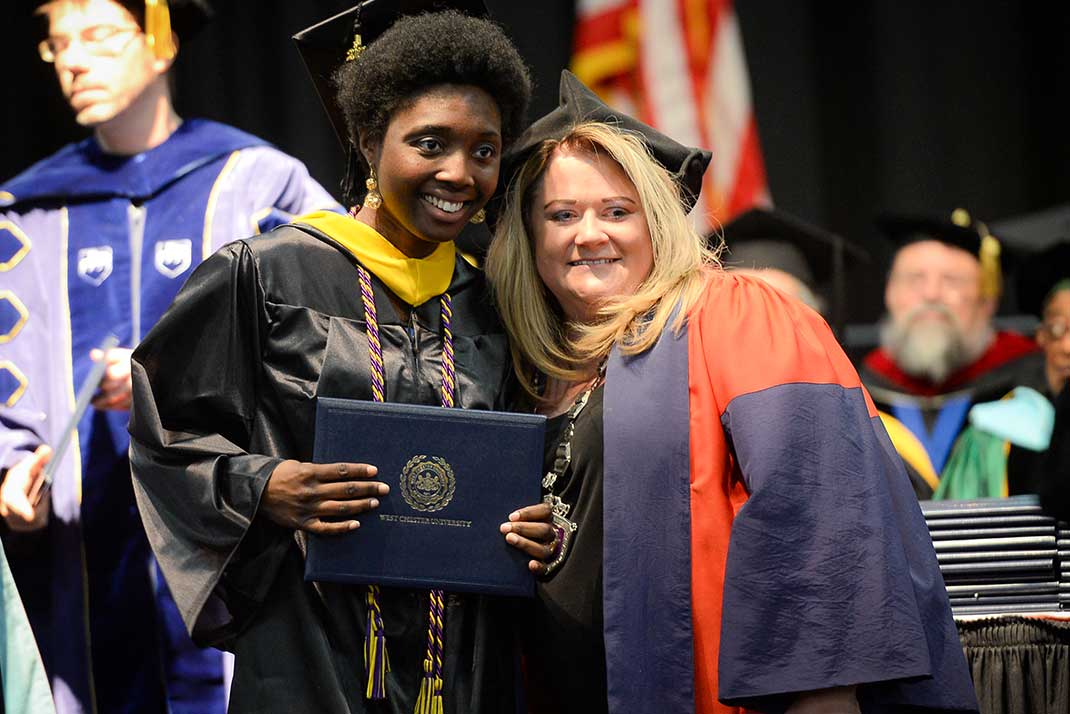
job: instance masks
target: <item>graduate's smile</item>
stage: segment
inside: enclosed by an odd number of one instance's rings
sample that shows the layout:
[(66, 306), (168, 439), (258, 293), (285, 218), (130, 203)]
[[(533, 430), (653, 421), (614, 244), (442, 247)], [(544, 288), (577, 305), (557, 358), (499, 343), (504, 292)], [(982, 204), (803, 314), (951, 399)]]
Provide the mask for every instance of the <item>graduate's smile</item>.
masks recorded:
[(452, 201), (447, 199), (437, 197), (431, 194), (425, 194), (420, 197), (425, 201), (446, 214), (452, 216), (461, 211), (469, 201), (461, 200)]
[(470, 207), (477, 201), (470, 199), (449, 199), (430, 193), (424, 193), (419, 197), (432, 221), (448, 225), (456, 225), (458, 232), (476, 211)]

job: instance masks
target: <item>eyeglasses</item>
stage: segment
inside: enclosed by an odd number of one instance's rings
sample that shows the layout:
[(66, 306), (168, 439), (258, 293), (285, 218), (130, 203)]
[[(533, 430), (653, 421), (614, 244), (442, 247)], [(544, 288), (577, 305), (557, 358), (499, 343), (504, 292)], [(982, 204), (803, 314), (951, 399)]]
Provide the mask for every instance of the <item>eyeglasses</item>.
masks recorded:
[(941, 290), (960, 295), (977, 285), (977, 277), (973, 275), (947, 273), (931, 274), (925, 271), (897, 271), (892, 273), (890, 277), (891, 281), (912, 291), (921, 291), (931, 279), (936, 279)]
[(1068, 334), (1070, 334), (1070, 323), (1062, 319), (1049, 319), (1042, 323), (1041, 328), (1048, 336), (1055, 340), (1060, 340)]
[[(84, 29), (78, 33), (77, 42), (90, 54), (97, 56), (118, 56), (126, 47), (134, 35), (141, 33), (140, 28), (132, 26), (96, 25)], [(64, 52), (70, 48), (73, 39), (68, 36), (51, 36), (39, 43), (38, 48), (41, 59), (48, 63), (52, 63)]]

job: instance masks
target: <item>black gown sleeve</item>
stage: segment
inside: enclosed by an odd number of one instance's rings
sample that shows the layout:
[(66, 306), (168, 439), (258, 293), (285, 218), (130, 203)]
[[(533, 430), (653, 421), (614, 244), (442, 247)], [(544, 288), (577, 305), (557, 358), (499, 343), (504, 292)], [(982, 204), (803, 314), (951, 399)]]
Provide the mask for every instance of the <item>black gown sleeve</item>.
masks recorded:
[(1041, 502), (1047, 512), (1062, 521), (1070, 521), (1070, 382), (1055, 399), (1055, 421), (1051, 440), (1048, 450), (1042, 458), (1041, 493)]
[[(208, 259), (194, 272), (169, 310), (135, 351), (132, 361), (133, 403), (129, 428), (131, 436), (130, 456), (135, 490), (147, 535), (187, 626), (197, 643), (220, 645), (234, 623), (236, 593), (228, 598), (220, 578), (250, 530), (266, 480), (283, 458), (251, 453), (260, 395), (262, 340), (268, 324), (264, 298), (253, 257), (245, 243), (236, 241)], [(274, 556), (260, 559), (265, 593), (291, 539), (287, 532), (267, 525), (258, 529), (258, 553)]]

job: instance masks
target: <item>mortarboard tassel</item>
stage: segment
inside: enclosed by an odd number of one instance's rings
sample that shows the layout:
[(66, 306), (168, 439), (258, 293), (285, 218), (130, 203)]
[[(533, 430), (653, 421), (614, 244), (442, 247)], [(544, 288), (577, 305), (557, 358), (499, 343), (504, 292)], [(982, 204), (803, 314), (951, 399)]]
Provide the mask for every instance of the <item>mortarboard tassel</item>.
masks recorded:
[(173, 39), (170, 14), (167, 0), (145, 0), (145, 32), (148, 44), (153, 50), (155, 57), (162, 60), (172, 60), (177, 52)]
[(1002, 292), (1002, 277), (1000, 264), (1001, 246), (999, 242), (988, 230), (987, 226), (980, 221), (975, 221), (964, 208), (956, 208), (951, 215), (951, 221), (954, 225), (975, 230), (981, 238), (980, 248), (977, 256), (981, 266), (981, 290), (984, 297), (997, 298)]
[(1000, 264), (1001, 245), (997, 239), (987, 232), (987, 228), (981, 227), (984, 231), (979, 252), (979, 258), (982, 270), (981, 283), (982, 294), (986, 297), (996, 298), (1002, 293), (1002, 280)]

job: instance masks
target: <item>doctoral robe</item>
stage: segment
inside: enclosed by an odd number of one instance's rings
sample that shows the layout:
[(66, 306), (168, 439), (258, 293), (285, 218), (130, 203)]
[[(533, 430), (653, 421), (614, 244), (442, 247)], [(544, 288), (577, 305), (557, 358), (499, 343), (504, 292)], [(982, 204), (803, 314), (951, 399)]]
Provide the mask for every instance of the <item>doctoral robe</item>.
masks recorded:
[[(134, 347), (163, 313), (187, 277), (202, 260), (226, 242), (276, 226), (294, 213), (337, 205), (299, 162), (258, 138), (228, 126), (204, 120), (187, 120), (161, 145), (133, 157), (105, 154), (93, 138), (65, 147), (0, 187), (0, 469), (10, 467), (42, 444), (57, 445), (73, 410), (75, 392), (91, 369), (90, 351), (113, 333), (124, 347)], [(31, 536), (6, 535), (10, 559), (49, 673), (59, 712), (191, 712), (222, 711), (223, 695), (219, 654), (193, 649), (152, 560), (133, 498), (127, 455), (127, 412), (87, 410), (56, 472), (48, 530)]]
[(606, 378), (604, 412), (604, 621), (609, 712), (648, 711), (709, 714), (738, 711), (735, 706), (782, 712), (794, 692), (855, 685), (864, 713), (976, 711), (976, 700), (929, 535), (902, 465), (855, 370), (818, 314), (756, 280), (717, 271), (679, 334), (667, 329), (653, 348), (637, 356), (611, 355)]

